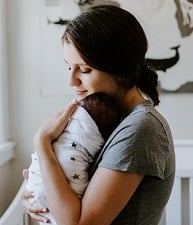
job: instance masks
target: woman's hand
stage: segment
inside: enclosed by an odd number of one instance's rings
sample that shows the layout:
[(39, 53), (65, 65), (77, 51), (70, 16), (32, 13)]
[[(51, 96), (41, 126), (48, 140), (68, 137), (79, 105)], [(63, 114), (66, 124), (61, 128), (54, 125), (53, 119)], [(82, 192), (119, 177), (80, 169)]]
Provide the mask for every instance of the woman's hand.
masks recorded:
[(50, 221), (50, 220), (42, 215), (45, 213), (50, 211), (46, 208), (41, 208), (30, 205), (29, 201), (28, 200), (29, 198), (33, 198), (33, 193), (25, 191), (24, 192), (22, 196), (22, 203), (24, 207), (25, 208), (27, 213), (29, 214), (31, 218), (39, 222), (49, 223)]
[(36, 145), (41, 141), (42, 142), (46, 141), (50, 143), (58, 138), (58, 136), (62, 133), (68, 122), (71, 116), (77, 107), (78, 103), (76, 100), (73, 100), (72, 102), (68, 104), (66, 108), (60, 112), (59, 112), (54, 116), (47, 121), (44, 125), (40, 127), (34, 137), (34, 143), (36, 149)]
[[(70, 117), (75, 110), (79, 102), (75, 101), (70, 102), (65, 109), (58, 113), (50, 119), (42, 126), (39, 129), (35, 135), (34, 139), (34, 143), (36, 150), (40, 149), (38, 147), (39, 143), (48, 142), (51, 144), (51, 142), (55, 140), (63, 131), (68, 122)], [(22, 203), (27, 212), (31, 217), (33, 219), (39, 222), (50, 223), (49, 219), (44, 216), (44, 213), (49, 212), (48, 208), (42, 208), (33, 206), (29, 203), (29, 199), (34, 197), (32, 192), (30, 192), (26, 190), (24, 190), (22, 197)], [(23, 172), (23, 176), (26, 181), (28, 178), (28, 170), (24, 168)]]
[[(43, 213), (49, 212), (48, 208), (43, 208), (35, 207), (31, 205), (30, 204), (28, 200), (29, 198), (33, 198), (34, 197), (33, 192), (29, 192), (25, 190), (24, 191), (22, 197), (22, 203), (24, 207), (25, 208), (27, 213), (31, 216), (31, 218), (39, 222), (49, 223), (50, 222), (49, 219), (43, 216)], [(26, 181), (28, 178), (28, 171), (29, 170), (25, 169), (23, 171), (23, 176)]]

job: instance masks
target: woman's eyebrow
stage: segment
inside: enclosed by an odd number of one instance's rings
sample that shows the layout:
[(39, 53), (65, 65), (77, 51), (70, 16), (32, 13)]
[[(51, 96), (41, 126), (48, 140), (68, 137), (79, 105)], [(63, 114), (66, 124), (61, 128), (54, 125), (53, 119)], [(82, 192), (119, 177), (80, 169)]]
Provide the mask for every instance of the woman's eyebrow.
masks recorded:
[[(81, 62), (80, 63), (76, 63), (76, 65), (81, 66), (90, 66), (88, 64)], [(68, 62), (64, 57), (64, 62), (68, 64)]]

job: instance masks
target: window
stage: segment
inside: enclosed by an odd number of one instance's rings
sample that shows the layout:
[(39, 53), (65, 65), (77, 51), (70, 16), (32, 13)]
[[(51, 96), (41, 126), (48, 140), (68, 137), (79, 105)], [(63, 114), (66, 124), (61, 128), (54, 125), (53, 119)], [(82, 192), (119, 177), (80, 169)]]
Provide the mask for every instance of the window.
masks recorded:
[(6, 14), (6, 9), (5, 5), (6, 1), (0, 1), (0, 166), (2, 165), (13, 157), (13, 150), (14, 144), (13, 142), (9, 142), (10, 137), (9, 136), (9, 122), (8, 124), (9, 119), (8, 100), (8, 84), (7, 57), (7, 53), (6, 32), (6, 17), (5, 12)]

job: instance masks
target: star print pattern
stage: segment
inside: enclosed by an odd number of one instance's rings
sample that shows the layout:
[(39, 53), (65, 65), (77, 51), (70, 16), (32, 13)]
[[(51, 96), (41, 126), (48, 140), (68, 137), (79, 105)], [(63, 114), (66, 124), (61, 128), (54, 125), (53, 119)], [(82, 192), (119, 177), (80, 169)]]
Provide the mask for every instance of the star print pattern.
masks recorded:
[[(69, 123), (70, 126), (67, 126), (62, 134), (54, 144), (53, 147), (54, 150), (67, 179), (67, 181), (72, 188), (77, 193), (78, 197), (82, 198), (82, 196), (88, 184), (88, 173), (87, 169), (92, 161), (93, 163), (93, 158), (98, 151), (98, 147), (100, 148), (103, 142), (100, 135), (96, 135), (95, 139), (92, 139), (94, 133), (99, 131), (95, 129), (95, 126), (90, 128), (88, 131), (84, 129), (85, 125), (84, 124), (92, 122), (87, 116), (83, 110), (82, 112), (80, 107), (80, 110), (77, 109), (78, 114), (74, 114), (75, 118), (73, 118), (73, 121), (82, 119), (80, 123)], [(38, 171), (38, 174), (32, 174), (34, 178), (35, 182), (35, 188), (43, 188), (43, 183), (41, 177), (38, 159), (35, 154), (33, 158), (33, 162), (35, 165), (34, 172)], [(88, 132), (88, 138), (85, 132)], [(94, 150), (92, 147), (94, 144)]]
[[(76, 151), (84, 153), (87, 157), (88, 158), (89, 158), (88, 160), (84, 158), (85, 159), (82, 159), (84, 162), (89, 163), (91, 162), (89, 161), (93, 159), (93, 155), (88, 151), (88, 149), (83, 147), (83, 146), (78, 143), (74, 141), (71, 142), (69, 142), (69, 145)], [(82, 179), (82, 175), (77, 171), (75, 172), (74, 170), (74, 174), (71, 174), (71, 179), (73, 179), (75, 183)], [(71, 155), (69, 158), (71, 162), (75, 166), (78, 161), (79, 163), (79, 158), (76, 158), (76, 153), (75, 155)]]
[(72, 142), (71, 146), (72, 144), (72, 147), (76, 148), (77, 146), (78, 145), (74, 142)]
[(80, 175), (76, 174), (75, 174), (71, 177), (74, 179), (79, 179)]
[[(75, 174), (71, 177), (74, 179), (79, 179), (80, 177), (80, 175), (79, 174)], [(74, 141), (73, 143), (72, 141), (71, 146), (76, 149), (77, 147), (77, 145)], [(75, 162), (76, 160), (76, 158), (72, 156), (70, 159)]]
[[(71, 145), (74, 149), (75, 148), (77, 147), (77, 144), (74, 142), (72, 142)], [(70, 159), (73, 161), (76, 161), (76, 158), (72, 156)]]

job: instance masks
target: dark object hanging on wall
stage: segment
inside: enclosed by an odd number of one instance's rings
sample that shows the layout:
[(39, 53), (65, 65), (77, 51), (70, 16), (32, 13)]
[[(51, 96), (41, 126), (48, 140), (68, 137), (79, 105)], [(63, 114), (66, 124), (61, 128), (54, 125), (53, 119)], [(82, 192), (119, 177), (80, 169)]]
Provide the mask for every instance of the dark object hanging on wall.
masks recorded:
[(59, 18), (59, 19), (55, 21), (51, 21), (50, 19), (46, 20), (48, 21), (48, 24), (61, 25), (62, 26), (68, 24), (68, 22), (71, 20), (65, 20), (61, 18)]
[(94, 0), (80, 0), (78, 1), (77, 2), (78, 6), (79, 5), (92, 4)]
[(155, 70), (160, 70), (166, 72), (167, 69), (175, 65), (179, 60), (179, 53), (178, 48), (181, 46), (178, 46), (170, 48), (176, 51), (174, 52), (176, 52), (174, 56), (170, 58), (160, 59), (146, 58), (146, 62), (149, 66)]

